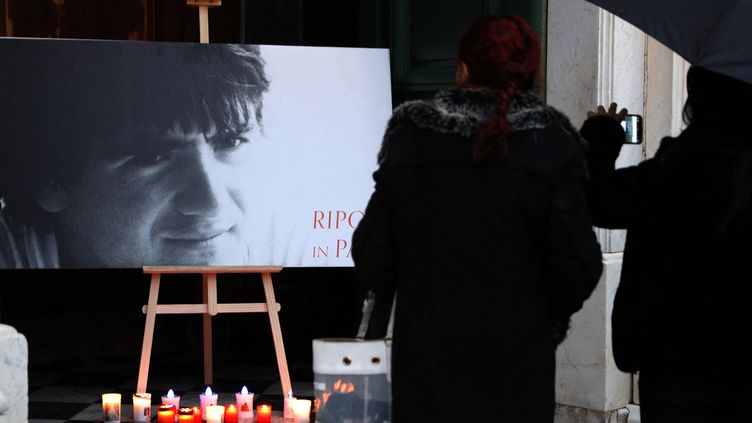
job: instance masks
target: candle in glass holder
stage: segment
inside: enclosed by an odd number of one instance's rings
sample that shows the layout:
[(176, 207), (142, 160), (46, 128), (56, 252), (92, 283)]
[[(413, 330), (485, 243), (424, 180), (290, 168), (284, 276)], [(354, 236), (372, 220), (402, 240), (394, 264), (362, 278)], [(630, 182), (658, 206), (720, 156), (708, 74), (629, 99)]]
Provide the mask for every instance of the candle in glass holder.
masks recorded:
[(238, 410), (235, 404), (230, 404), (225, 406), (224, 417), (224, 423), (239, 423), (239, 419)]
[(311, 401), (303, 399), (297, 399), (294, 403), (293, 407), (294, 411), (294, 423), (310, 423), (310, 417)]
[(256, 407), (256, 423), (271, 423), (272, 410), (271, 405), (263, 404)]
[(102, 400), (104, 423), (120, 423), (121, 417), (121, 394), (117, 393), (107, 393), (102, 395)]
[(170, 389), (167, 394), (161, 397), (162, 399), (162, 404), (170, 404), (175, 406), (176, 410), (179, 409), (180, 397), (175, 395), (173, 390), (171, 389)]
[(254, 415), (253, 410), (253, 404), (254, 394), (248, 391), (247, 387), (243, 386), (240, 393), (236, 393), (236, 401), (238, 412), (239, 423), (252, 423)]
[(133, 395), (133, 400), (134, 422), (151, 422), (151, 393), (137, 393)]
[(208, 405), (206, 408), (206, 423), (222, 423), (224, 412), (225, 407), (217, 405)]
[(201, 407), (195, 406), (192, 409), (194, 417), (194, 423), (202, 423), (203, 418), (202, 411)]
[[(194, 415), (194, 409), (185, 407), (178, 410), (178, 423), (196, 423)], [(198, 422), (198, 423), (202, 423), (201, 422), (200, 416)]]
[(207, 386), (205, 393), (200, 394), (200, 403), (203, 415), (206, 415), (206, 408), (209, 406), (213, 406), (217, 405), (218, 398), (218, 394), (212, 392), (211, 388)]
[(176, 412), (177, 408), (172, 404), (163, 404), (158, 407), (158, 423), (175, 423)]

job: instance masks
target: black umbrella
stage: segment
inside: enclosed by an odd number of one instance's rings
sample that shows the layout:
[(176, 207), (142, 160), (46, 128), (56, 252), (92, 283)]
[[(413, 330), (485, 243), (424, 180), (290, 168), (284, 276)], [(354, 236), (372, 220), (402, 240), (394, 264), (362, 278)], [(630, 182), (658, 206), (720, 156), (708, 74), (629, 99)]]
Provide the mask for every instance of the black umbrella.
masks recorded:
[(730, 76), (752, 84), (752, 0), (588, 0), (631, 23), (676, 52), (690, 63)]

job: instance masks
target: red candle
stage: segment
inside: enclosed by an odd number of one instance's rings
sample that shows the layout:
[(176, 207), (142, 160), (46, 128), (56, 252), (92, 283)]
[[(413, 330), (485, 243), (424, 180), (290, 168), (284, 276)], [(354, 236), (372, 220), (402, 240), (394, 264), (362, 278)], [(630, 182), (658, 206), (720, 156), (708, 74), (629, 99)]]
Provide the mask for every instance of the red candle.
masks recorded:
[(238, 423), (238, 412), (237, 408), (234, 404), (230, 404), (225, 406), (224, 420), (222, 421), (225, 423)]
[(195, 406), (192, 409), (192, 413), (194, 417), (194, 423), (202, 423), (203, 418), (202, 414), (202, 410), (201, 407)]
[(195, 423), (193, 410), (191, 408), (183, 407), (185, 408), (180, 408), (178, 411), (178, 422), (181, 423)]
[(174, 423), (175, 419), (175, 405), (164, 404), (159, 406), (158, 411), (158, 423)]
[(256, 423), (271, 423), (272, 409), (270, 405), (263, 404), (257, 406), (257, 410)]

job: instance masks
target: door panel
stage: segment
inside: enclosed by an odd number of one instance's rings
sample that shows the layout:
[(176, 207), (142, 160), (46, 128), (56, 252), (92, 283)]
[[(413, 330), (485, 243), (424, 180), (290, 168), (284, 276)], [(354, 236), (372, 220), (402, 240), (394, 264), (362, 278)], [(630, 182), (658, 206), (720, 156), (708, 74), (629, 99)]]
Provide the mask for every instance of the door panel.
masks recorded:
[[(390, 0), (389, 6), (390, 24), (390, 46), (392, 50), (392, 70), (395, 95), (395, 100), (402, 101), (409, 99), (430, 97), (433, 92), (453, 83), (457, 43), (462, 31), (466, 28), (478, 17), (488, 14), (517, 14), (528, 20), (539, 35), (543, 44), (542, 55), (545, 59), (545, 34), (546, 0), (472, 0), (439, 2), (428, 0)], [(537, 91), (544, 93), (546, 87), (540, 86)], [(541, 72), (545, 75), (545, 61)]]

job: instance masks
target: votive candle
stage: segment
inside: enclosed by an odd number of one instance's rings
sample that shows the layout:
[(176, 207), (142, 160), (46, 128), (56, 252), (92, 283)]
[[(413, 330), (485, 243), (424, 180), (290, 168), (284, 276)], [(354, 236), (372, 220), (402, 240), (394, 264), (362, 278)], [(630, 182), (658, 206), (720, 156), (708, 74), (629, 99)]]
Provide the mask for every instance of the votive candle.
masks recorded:
[(202, 411), (201, 407), (195, 406), (192, 409), (193, 414), (194, 418), (194, 423), (202, 423), (203, 418)]
[(174, 394), (174, 391), (170, 388), (166, 395), (161, 396), (162, 402), (162, 404), (167, 404), (174, 405), (176, 410), (177, 410), (181, 407), (179, 406), (180, 400), (180, 396)]
[(104, 423), (120, 423), (121, 417), (121, 394), (117, 393), (107, 393), (102, 395), (102, 400)]
[(205, 393), (200, 394), (200, 402), (202, 414), (206, 416), (206, 408), (209, 406), (213, 406), (217, 405), (218, 398), (218, 394), (212, 392), (211, 388), (207, 386)]
[(304, 399), (297, 399), (294, 403), (293, 407), (294, 411), (294, 423), (310, 423), (310, 415), (311, 401)]
[(206, 408), (206, 423), (222, 423), (224, 412), (225, 407), (217, 405), (208, 405)]
[(134, 422), (151, 422), (151, 393), (137, 393), (133, 395), (133, 400)]
[(247, 387), (244, 385), (240, 392), (236, 393), (236, 403), (238, 411), (239, 423), (252, 423), (254, 415), (253, 410), (253, 404), (254, 394), (248, 391)]
[[(196, 423), (194, 415), (194, 410), (190, 408), (185, 407), (178, 410), (178, 423)], [(198, 423), (202, 423), (201, 422), (200, 416), (198, 422)], [(196, 408), (198, 407), (193, 407)]]
[(239, 423), (239, 419), (238, 410), (235, 404), (230, 404), (225, 406), (224, 415), (224, 423)]
[(176, 412), (177, 408), (172, 404), (163, 404), (158, 407), (158, 420), (157, 418), (158, 423), (175, 423)]
[(271, 405), (263, 404), (256, 407), (256, 423), (271, 423), (272, 410)]

